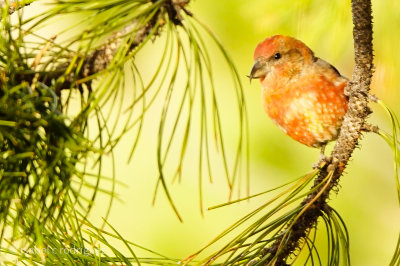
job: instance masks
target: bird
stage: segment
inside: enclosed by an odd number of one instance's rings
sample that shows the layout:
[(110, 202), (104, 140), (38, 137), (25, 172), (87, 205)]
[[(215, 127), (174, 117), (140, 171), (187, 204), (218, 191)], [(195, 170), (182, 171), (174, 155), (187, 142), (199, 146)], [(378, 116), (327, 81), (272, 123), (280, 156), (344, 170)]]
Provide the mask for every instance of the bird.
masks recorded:
[(291, 138), (310, 147), (320, 148), (323, 156), (327, 143), (337, 139), (345, 114), (348, 108), (348, 98), (345, 94), (345, 88), (349, 80), (345, 77), (332, 65), (320, 58), (316, 57), (311, 49), (301, 41), (289, 36), (275, 35), (266, 39), (257, 45), (254, 54), (254, 64), (248, 77), (252, 79), (259, 79), (262, 89), (262, 102), (265, 111), (274, 122)]

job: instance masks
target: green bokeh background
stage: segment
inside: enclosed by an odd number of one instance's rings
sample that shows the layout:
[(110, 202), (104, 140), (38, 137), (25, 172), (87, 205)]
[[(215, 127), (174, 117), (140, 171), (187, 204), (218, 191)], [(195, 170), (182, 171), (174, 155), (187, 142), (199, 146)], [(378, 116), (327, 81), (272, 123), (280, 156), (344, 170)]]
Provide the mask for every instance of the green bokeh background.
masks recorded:
[[(276, 34), (290, 35), (300, 39), (313, 49), (315, 54), (336, 66), (344, 76), (350, 77), (353, 65), (352, 27), (350, 1), (295, 0), (254, 0), (250, 1), (228, 0), (192, 0), (189, 9), (215, 33), (233, 59), (242, 78), (248, 110), (250, 137), (250, 159), (251, 193), (261, 192), (284, 183), (309, 171), (318, 158), (319, 151), (299, 144), (282, 133), (264, 113), (260, 98), (260, 86), (257, 81), (250, 84), (245, 76), (251, 69), (253, 51), (256, 45), (268, 36)], [(184, 219), (184, 223), (180, 223), (174, 215), (162, 192), (158, 195), (155, 207), (151, 205), (157, 175), (155, 155), (158, 124), (152, 117), (157, 117), (162, 107), (156, 105), (147, 115), (143, 136), (131, 164), (126, 163), (133, 136), (127, 135), (115, 150), (117, 161), (117, 179), (127, 185), (116, 188), (121, 200), (114, 203), (109, 222), (127, 239), (171, 257), (183, 258), (198, 250), (235, 221), (266, 201), (266, 197), (211, 211), (206, 211), (203, 218), (199, 212), (197, 170), (190, 167), (197, 154), (194, 145), (189, 148), (181, 183), (170, 186), (173, 197)], [(393, 163), (391, 149), (377, 136), (367, 134), (361, 141), (360, 149), (356, 150), (348, 168), (340, 183), (340, 193), (331, 195), (331, 203), (344, 218), (350, 232), (350, 247), (353, 265), (387, 265), (393, 252), (399, 231), (400, 218), (393, 175)], [(371, 91), (399, 113), (400, 55), (400, 2), (375, 0), (373, 4), (374, 19), (375, 74)], [(228, 189), (221, 169), (215, 174), (213, 184), (204, 183), (205, 207), (227, 201)], [(221, 59), (214, 59), (213, 66), (217, 87), (225, 100), (220, 103), (221, 108), (233, 108), (232, 99), (233, 89)], [(148, 59), (162, 41), (156, 40), (135, 58), (141, 70), (151, 72), (153, 65)], [(387, 118), (377, 105), (373, 104), (372, 108), (375, 112), (369, 121), (387, 129), (391, 128)], [(91, 215), (93, 220), (100, 220), (108, 198), (100, 196)], [(235, 147), (234, 138), (226, 136), (227, 151), (233, 154)], [(235, 124), (230, 124), (229, 110), (222, 112), (226, 128), (235, 128)], [(213, 49), (211, 58), (217, 58)]]

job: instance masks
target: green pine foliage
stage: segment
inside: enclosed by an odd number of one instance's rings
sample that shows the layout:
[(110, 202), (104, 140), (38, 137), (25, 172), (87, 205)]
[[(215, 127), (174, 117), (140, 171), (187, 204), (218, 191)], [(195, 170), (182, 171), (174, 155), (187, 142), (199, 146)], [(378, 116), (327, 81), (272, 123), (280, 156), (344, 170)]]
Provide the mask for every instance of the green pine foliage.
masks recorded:
[[(1, 1), (0, 88), (0, 253), (4, 263), (32, 265), (175, 265), (179, 263), (189, 265), (265, 265), (266, 261), (273, 263), (290, 244), (287, 240), (291, 235), (299, 233), (293, 226), (293, 221), (299, 221), (332, 183), (332, 171), (316, 187), (312, 183), (322, 170), (317, 169), (275, 188), (249, 196), (249, 155), (247, 109), (240, 75), (227, 51), (210, 30), (191, 13), (186, 0), (104, 0), (37, 1)], [(173, 258), (132, 242), (108, 221), (113, 202), (117, 197), (116, 161), (121, 160), (121, 154), (114, 154), (114, 150), (129, 132), (134, 132), (130, 151), (123, 160), (134, 163), (136, 150), (143, 135), (143, 126), (148, 121), (157, 124), (156, 147), (154, 159), (157, 171), (154, 201), (161, 191), (177, 219), (183, 221), (182, 216), (170, 187), (170, 182), (181, 181), (190, 144), (197, 147), (193, 167), (197, 179), (200, 213), (205, 210), (203, 185), (206, 180), (223, 179), (229, 190), (229, 201), (209, 209), (220, 208), (255, 197), (270, 196), (261, 205), (233, 223), (200, 250), (186, 258)], [(350, 265), (350, 238), (348, 229), (338, 210), (325, 204), (317, 224), (312, 226), (286, 262), (295, 265)], [(225, 130), (221, 107), (222, 98), (215, 80), (215, 59), (209, 50), (217, 51), (230, 75), (226, 80), (234, 98), (235, 114), (229, 117), (238, 124), (234, 134)], [(400, 203), (400, 164), (399, 123), (394, 112), (378, 101), (388, 113), (392, 124), (392, 132), (377, 131), (393, 150), (397, 191)], [(109, 196), (102, 224), (94, 224), (89, 218), (99, 193)], [(143, 50), (154, 48), (153, 43), (159, 43), (161, 48), (149, 60), (154, 66), (152, 73), (144, 73), (136, 60)], [(390, 264), (397, 266), (400, 262), (400, 235)], [(245, 184), (248, 196), (234, 201), (234, 192), (239, 190)], [(279, 16), (288, 16), (286, 5), (277, 1), (273, 6), (279, 10)], [(312, 1), (299, 1), (298, 8), (306, 11), (316, 4)], [(156, 104), (160, 108), (157, 120), (147, 114)], [(55, 31), (48, 27), (61, 20), (67, 23)], [(228, 149), (227, 138), (235, 134), (233, 151)], [(29, 7), (41, 10), (33, 15), (27, 15)], [(276, 247), (275, 258), (267, 252)], [(302, 204), (304, 199), (315, 195), (307, 204)], [(215, 165), (219, 165), (223, 173), (218, 175)], [(325, 12), (321, 12), (319, 19), (326, 20)], [(278, 245), (272, 243), (278, 238), (282, 239)], [(267, 16), (266, 21), (275, 19)]]

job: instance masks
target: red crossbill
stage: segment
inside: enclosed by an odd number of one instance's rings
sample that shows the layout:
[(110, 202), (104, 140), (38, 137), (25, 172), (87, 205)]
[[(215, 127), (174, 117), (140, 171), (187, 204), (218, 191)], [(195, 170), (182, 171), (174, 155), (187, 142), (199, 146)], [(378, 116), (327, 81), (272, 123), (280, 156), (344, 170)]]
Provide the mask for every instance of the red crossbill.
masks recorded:
[(348, 99), (343, 92), (348, 80), (339, 73), (337, 69), (325, 61), (315, 56), (312, 50), (302, 42), (291, 37), (279, 35), (275, 35), (266, 39), (257, 46), (254, 55), (255, 62), (250, 74), (249, 79), (259, 79), (262, 86), (262, 101), (266, 112), (270, 117), (284, 132), (295, 140), (308, 146), (325, 148), (326, 143), (337, 138), (343, 119), (348, 107)]

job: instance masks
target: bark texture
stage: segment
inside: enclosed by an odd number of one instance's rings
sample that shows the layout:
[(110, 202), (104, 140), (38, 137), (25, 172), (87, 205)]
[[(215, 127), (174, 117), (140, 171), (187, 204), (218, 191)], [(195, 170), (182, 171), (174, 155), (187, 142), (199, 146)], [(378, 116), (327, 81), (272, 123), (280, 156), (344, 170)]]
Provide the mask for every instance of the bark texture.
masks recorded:
[[(288, 265), (287, 260), (299, 246), (302, 240), (306, 237), (308, 233), (317, 223), (318, 218), (325, 212), (329, 212), (330, 209), (327, 202), (330, 194), (333, 190), (337, 191), (337, 184), (345, 169), (354, 150), (357, 146), (361, 137), (363, 130), (368, 127), (366, 119), (371, 112), (368, 106), (369, 100), (369, 93), (373, 69), (373, 50), (372, 41), (373, 37), (372, 22), (372, 9), (370, 0), (352, 0), (353, 32), (355, 60), (355, 66), (353, 70), (352, 78), (345, 90), (346, 95), (349, 96), (349, 107), (344, 119), (339, 136), (331, 156), (331, 163), (324, 167), (314, 182), (314, 187), (320, 187), (316, 191), (308, 195), (301, 204), (304, 206), (310, 205), (300, 218), (291, 222), (290, 227), (291, 232), (288, 237), (283, 241), (287, 242), (282, 246), (283, 235), (275, 240), (273, 244), (262, 252), (261, 256), (265, 256), (269, 255), (265, 265)], [(333, 175), (329, 184), (322, 190), (322, 183), (333, 170)]]

